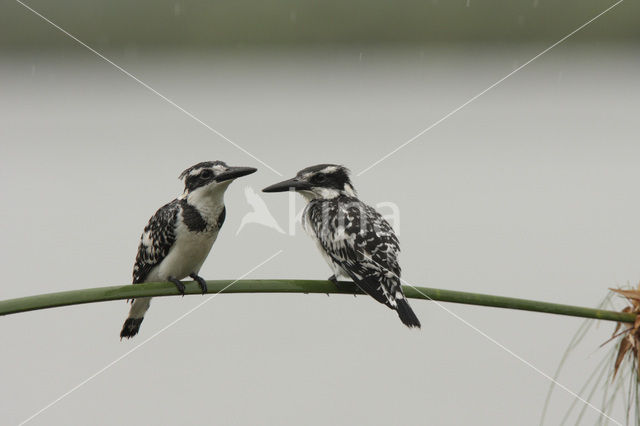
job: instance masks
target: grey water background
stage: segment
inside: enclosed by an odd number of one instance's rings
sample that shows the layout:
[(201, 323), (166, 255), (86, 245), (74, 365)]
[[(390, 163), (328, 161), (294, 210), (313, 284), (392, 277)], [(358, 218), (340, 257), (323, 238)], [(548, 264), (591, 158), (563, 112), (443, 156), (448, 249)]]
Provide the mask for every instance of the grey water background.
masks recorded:
[[(607, 2), (471, 2), (414, 2), (401, 7), (389, 2), (216, 3), (32, 2), (33, 7), (288, 177), (307, 164), (341, 162), (357, 173), (463, 103), (611, 4)], [(354, 181), (362, 199), (372, 204), (388, 200), (399, 205), (403, 276), (413, 284), (593, 306), (598, 304), (610, 288), (640, 281), (638, 254), (640, 197), (638, 4), (627, 1)], [(411, 302), (424, 327), (418, 333), (405, 329), (393, 313), (366, 297), (315, 295), (220, 295), (32, 420), (32, 425), (233, 424), (407, 424), (538, 424), (549, 381), (431, 302)], [(233, 184), (227, 194), (228, 219), (201, 274), (209, 279), (235, 279), (281, 249), (281, 254), (249, 276), (253, 278), (325, 278), (331, 273), (299, 226), (293, 237), (251, 223), (236, 235), (242, 217), (251, 210), (244, 196), (244, 187), (259, 189), (281, 178), (17, 4), (7, 0), (0, 7), (0, 168), (1, 298), (129, 282), (138, 239), (150, 214), (182, 191), (176, 175), (195, 162), (212, 159), (259, 167), (259, 172)], [(201, 296), (155, 299), (138, 338), (120, 343), (118, 334), (128, 308), (123, 301), (19, 314), (1, 319), (0, 414), (3, 424), (18, 424), (204, 300)], [(447, 304), (447, 308), (548, 374), (552, 374), (581, 319)], [(600, 323), (573, 354), (558, 380), (577, 392), (609, 349), (597, 347), (610, 336), (614, 324)], [(558, 425), (573, 398), (556, 388), (547, 422)], [(288, 213), (287, 195), (271, 194), (263, 198), (284, 230)], [(610, 413), (624, 423), (625, 409), (617, 403)], [(584, 424), (593, 424), (599, 415), (587, 408)], [(597, 391), (593, 401), (599, 406), (604, 393)]]

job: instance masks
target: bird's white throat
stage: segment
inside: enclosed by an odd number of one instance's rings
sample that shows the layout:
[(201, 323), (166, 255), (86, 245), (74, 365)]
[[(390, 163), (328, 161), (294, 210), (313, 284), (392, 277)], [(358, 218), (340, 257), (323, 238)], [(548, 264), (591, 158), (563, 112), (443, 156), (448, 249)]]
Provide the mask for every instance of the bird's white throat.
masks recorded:
[(204, 216), (211, 218), (217, 218), (224, 206), (224, 196), (225, 192), (232, 180), (228, 180), (220, 183), (213, 183), (185, 193), (179, 198), (185, 199), (189, 204), (193, 206)]

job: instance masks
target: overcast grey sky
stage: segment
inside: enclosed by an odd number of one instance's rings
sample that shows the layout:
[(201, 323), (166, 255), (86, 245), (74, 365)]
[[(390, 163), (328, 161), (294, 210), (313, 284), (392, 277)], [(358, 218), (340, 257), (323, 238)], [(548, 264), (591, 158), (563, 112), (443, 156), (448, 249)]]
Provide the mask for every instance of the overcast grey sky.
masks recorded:
[[(389, 200), (400, 207), (403, 277), (413, 284), (595, 306), (609, 288), (639, 281), (638, 169), (639, 47), (588, 44), (567, 41), (353, 182), (364, 200), (372, 204)], [(432, 303), (414, 300), (412, 304), (423, 325), (422, 331), (407, 331), (390, 310), (363, 296), (281, 295), (220, 295), (31, 421), (31, 425), (110, 424), (416, 424), (537, 424), (549, 383), (546, 379)], [(281, 249), (281, 254), (249, 276), (253, 278), (327, 278), (331, 272), (299, 227), (294, 237), (251, 223), (236, 235), (242, 216), (251, 210), (243, 195), (246, 185), (257, 190), (281, 178), (89, 52), (79, 49), (61, 54), (29, 51), (0, 57), (0, 189), (4, 197), (0, 210), (2, 298), (129, 282), (139, 236), (151, 213), (182, 191), (177, 175), (195, 162), (218, 159), (259, 168), (259, 172), (233, 184), (227, 194), (227, 221), (201, 274), (208, 279), (235, 279)], [(445, 49), (334, 48), (309, 50), (250, 50), (139, 54), (108, 52), (113, 60), (287, 176), (314, 163), (335, 162), (360, 171), (544, 49), (542, 44), (495, 49), (461, 45)], [(121, 343), (117, 337), (128, 307), (123, 301), (13, 315), (0, 320), (0, 332), (5, 341), (0, 368), (0, 416), (5, 424), (18, 424), (204, 300), (199, 296), (155, 299), (137, 338)], [(552, 374), (580, 319), (457, 305), (446, 306), (546, 373)], [(603, 324), (589, 334), (559, 380), (577, 392), (605, 353), (597, 346), (609, 337), (613, 325)], [(287, 195), (269, 194), (263, 198), (283, 229), (287, 229)], [(557, 425), (572, 398), (556, 389), (548, 420)], [(617, 406), (613, 417), (624, 420), (624, 412)], [(592, 422), (598, 414), (587, 410), (586, 419)]]

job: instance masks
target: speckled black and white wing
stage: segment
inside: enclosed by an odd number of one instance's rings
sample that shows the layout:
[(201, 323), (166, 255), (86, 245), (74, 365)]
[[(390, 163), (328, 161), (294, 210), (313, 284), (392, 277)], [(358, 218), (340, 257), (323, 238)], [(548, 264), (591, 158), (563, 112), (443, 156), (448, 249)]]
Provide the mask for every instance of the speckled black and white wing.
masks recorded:
[(180, 204), (179, 200), (174, 200), (160, 208), (151, 218), (145, 228), (142, 234), (133, 270), (133, 284), (145, 282), (151, 270), (161, 262), (168, 254), (176, 239), (175, 231), (177, 218), (180, 211)]
[(400, 279), (401, 269), (398, 262), (398, 257), (400, 250), (399, 242), (391, 226), (377, 211), (355, 198), (342, 196), (331, 199), (318, 199), (310, 202), (305, 212), (305, 228), (311, 228), (313, 235), (332, 264), (346, 274), (364, 291), (380, 302), (397, 311), (404, 323), (412, 327), (419, 327), (420, 323), (406, 301), (402, 289)]
[(375, 288), (362, 288), (373, 297), (391, 307), (395, 307), (395, 293), (402, 290), (399, 284), (400, 267), (397, 258), (400, 250), (398, 240), (388, 222), (372, 208), (354, 198), (339, 197), (334, 199), (312, 201), (308, 206), (306, 226), (311, 226), (319, 243), (330, 259), (356, 282), (376, 280)]

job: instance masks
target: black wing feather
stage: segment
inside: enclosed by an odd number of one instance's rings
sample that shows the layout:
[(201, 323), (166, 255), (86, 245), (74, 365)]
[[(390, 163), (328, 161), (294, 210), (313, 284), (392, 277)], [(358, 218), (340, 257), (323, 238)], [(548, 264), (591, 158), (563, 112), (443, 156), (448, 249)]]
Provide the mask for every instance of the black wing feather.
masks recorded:
[(339, 197), (329, 200), (314, 200), (309, 205), (309, 222), (322, 247), (332, 260), (345, 271), (356, 284), (378, 301), (392, 308), (396, 307), (396, 291), (402, 292), (400, 280), (401, 269), (398, 262), (398, 255), (400, 251), (399, 242), (390, 224), (373, 208), (352, 197)]
[(144, 282), (152, 269), (166, 257), (174, 243), (176, 238), (175, 233), (175, 226), (178, 214), (180, 210), (180, 205), (178, 200), (174, 200), (162, 207), (151, 217), (142, 234), (133, 271), (133, 283), (135, 284)]

